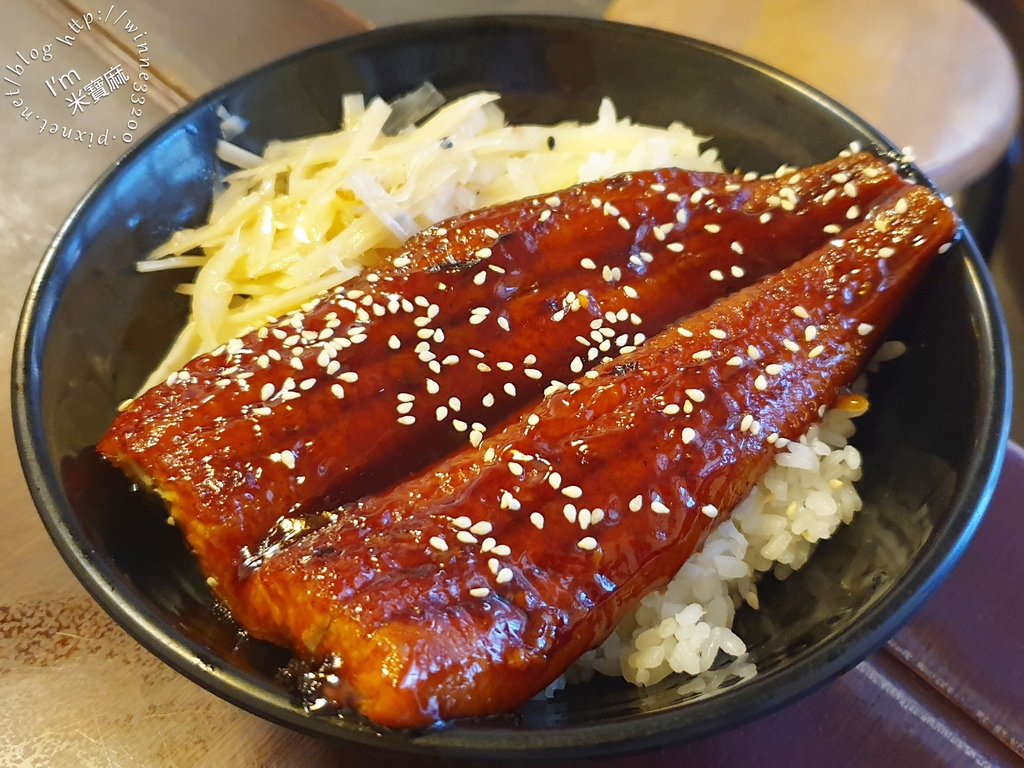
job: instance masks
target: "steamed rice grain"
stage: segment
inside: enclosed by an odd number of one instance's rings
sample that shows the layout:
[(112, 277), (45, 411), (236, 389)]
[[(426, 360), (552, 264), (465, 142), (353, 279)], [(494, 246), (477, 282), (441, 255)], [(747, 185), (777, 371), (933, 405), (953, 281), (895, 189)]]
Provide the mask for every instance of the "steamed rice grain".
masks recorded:
[(746, 659), (747, 645), (731, 630), (736, 609), (743, 603), (758, 609), (757, 582), (768, 571), (783, 579), (806, 563), (817, 542), (830, 537), (841, 525), (850, 523), (862, 504), (854, 484), (861, 477), (861, 456), (847, 441), (855, 430), (850, 412), (833, 408), (798, 441), (787, 442), (774, 463), (732, 515), (709, 535), (700, 551), (692, 555), (666, 587), (644, 597), (601, 646), (585, 654), (565, 675), (571, 683), (588, 679), (595, 673), (622, 677), (636, 685), (652, 685), (675, 673), (695, 677), (679, 689), (684, 694), (709, 692), (731, 679), (745, 679), (756, 673), (756, 667)]

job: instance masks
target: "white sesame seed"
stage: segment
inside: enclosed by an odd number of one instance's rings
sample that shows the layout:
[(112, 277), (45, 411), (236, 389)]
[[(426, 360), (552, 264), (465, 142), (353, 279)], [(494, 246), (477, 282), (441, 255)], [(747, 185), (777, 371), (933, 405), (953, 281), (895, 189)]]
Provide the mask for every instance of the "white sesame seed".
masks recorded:
[(578, 356), (573, 359), (570, 365), (570, 370), (574, 373), (581, 373), (584, 367), (584, 363), (582, 359)]
[(710, 335), (716, 339), (723, 340), (727, 338), (727, 333), (721, 329), (713, 328), (709, 332)]
[(474, 544), (478, 543), (478, 539), (469, 531), (461, 530), (456, 535), (457, 540), (463, 543), (468, 544)]
[(789, 351), (794, 352), (799, 351), (799, 346), (796, 342), (791, 339), (783, 339), (783, 344)]
[(677, 333), (682, 336), (690, 339), (693, 335), (693, 333), (687, 329), (683, 327), (677, 327)]
[(577, 509), (572, 503), (568, 503), (563, 506), (563, 515), (570, 524), (575, 524), (577, 517)]
[(551, 196), (545, 199), (545, 204), (553, 208), (556, 208), (560, 206), (561, 202), (560, 198), (557, 196)]
[(724, 280), (724, 275), (721, 271), (716, 269), (717, 270), (712, 270), (709, 274), (710, 278), (715, 281), (720, 281)]
[(857, 218), (860, 214), (860, 210), (858, 206), (854, 205), (849, 208), (846, 213), (846, 218), (851, 220)]
[(712, 223), (704, 225), (705, 230), (710, 233), (717, 233), (721, 231), (720, 225)]
[(577, 518), (577, 522), (581, 530), (586, 530), (590, 525), (592, 521), (592, 512), (588, 509), (584, 508), (579, 511)]
[(430, 394), (437, 394), (440, 388), (438, 383), (434, 379), (427, 378), (425, 381), (426, 387), (426, 391)]
[(671, 510), (670, 511), (669, 507), (659, 500), (653, 500), (651, 503), (651, 509), (654, 513), (659, 514), (669, 514)]
[(617, 224), (625, 230), (629, 230), (631, 227), (629, 221), (624, 217), (620, 216), (617, 220)]
[(580, 498), (582, 495), (582, 490), (579, 486), (573, 485), (565, 486), (559, 490), (565, 496), (576, 499)]
[(701, 512), (709, 518), (713, 518), (717, 517), (719, 511), (715, 505), (707, 504), (701, 507)]
[(694, 388), (689, 388), (684, 390), (686, 395), (692, 400), (697, 403), (702, 403), (705, 399), (705, 395), (701, 390)]
[(497, 319), (498, 325), (506, 332), (510, 331), (510, 327), (509, 322), (507, 318), (502, 316)]
[(517, 393), (517, 390), (515, 386), (512, 382), (506, 382), (503, 386), (503, 391), (511, 397), (515, 397)]
[(562, 478), (559, 472), (551, 472), (548, 478), (548, 482), (551, 487), (556, 490), (560, 488)]
[(542, 530), (544, 526), (544, 518), (542, 514), (538, 512), (533, 512), (530, 516), (530, 521), (538, 530)]
[(503, 545), (497, 545), (492, 548), (493, 553), (498, 556), (506, 557), (511, 554), (511, 550), (509, 546), (501, 544)]
[(828, 224), (823, 227), (823, 232), (830, 234), (837, 234), (842, 231), (841, 226), (834, 224)]
[(903, 214), (907, 212), (908, 208), (908, 204), (905, 198), (901, 197), (897, 201), (894, 207), (895, 212), (898, 214)]
[(889, 247), (882, 247), (878, 252), (878, 256), (883, 259), (888, 258), (896, 254), (896, 249)]
[(689, 427), (687, 427), (682, 430), (681, 437), (683, 443), (688, 444), (692, 442), (695, 438), (696, 434), (695, 430)]
[(506, 567), (501, 569), (500, 569), (496, 576), (496, 583), (503, 584), (510, 582), (513, 578), (513, 571)]
[(493, 527), (491, 523), (486, 521), (479, 521), (469, 528), (470, 532), (479, 536), (484, 536), (492, 532)]
[(754, 385), (758, 391), (762, 391), (766, 390), (768, 385), (767, 381), (763, 375), (758, 375), (755, 380)]
[(331, 386), (330, 391), (335, 397), (339, 399), (343, 399), (345, 395), (343, 387), (339, 384), (336, 383)]
[(448, 551), (448, 546), (446, 542), (440, 536), (434, 536), (429, 539), (429, 544), (433, 547), (439, 551), (444, 552)]
[(597, 540), (589, 536), (582, 539), (577, 542), (577, 547), (582, 550), (589, 551), (596, 549), (597, 545)]
[(792, 310), (793, 314), (802, 319), (808, 319), (809, 315), (806, 309), (799, 305), (795, 305)]
[(738, 356), (733, 356), (726, 361), (726, 365), (735, 367), (742, 365), (742, 359)]
[(638, 494), (630, 500), (628, 506), (629, 510), (635, 512), (639, 511), (642, 507), (643, 499), (642, 495)]
[(448, 408), (443, 405), (439, 405), (435, 410), (435, 414), (437, 422), (443, 421), (447, 417), (448, 413)]
[(674, 403), (672, 403), (665, 406), (662, 410), (663, 413), (667, 415), (677, 415), (680, 411), (680, 406)]
[(415, 423), (417, 417), (410, 415), (403, 415), (398, 418), (397, 421), (399, 424), (406, 425), (411, 425)]
[(677, 253), (681, 253), (684, 249), (684, 245), (678, 242), (674, 242), (666, 245), (666, 249), (672, 252)]
[(823, 345), (816, 345), (808, 354), (808, 358), (813, 358), (818, 356), (824, 352), (825, 348)]
[(452, 354), (445, 357), (441, 362), (444, 365), (453, 365), (458, 363), (459, 359), (457, 355)]
[(743, 432), (747, 431), (753, 421), (753, 416), (747, 412), (742, 419), (740, 425), (740, 431)]
[(770, 375), (777, 375), (782, 372), (783, 368), (780, 364), (770, 364), (765, 367), (766, 374), (767, 373)]
[(484, 231), (484, 235), (492, 239), (499, 239), (500, 236), (498, 232), (491, 228), (486, 228)]
[(874, 326), (870, 324), (866, 323), (860, 323), (857, 327), (857, 331), (860, 336), (865, 336), (869, 334), (874, 330)]
[(274, 395), (275, 389), (274, 385), (271, 383), (265, 383), (261, 389), (260, 396), (262, 400), (268, 400)]
[(477, 598), (483, 598), (488, 596), (490, 592), (489, 588), (483, 587), (477, 587), (469, 590), (470, 596)]
[(771, 219), (773, 215), (769, 212), (763, 212), (759, 217), (759, 222), (762, 224), (767, 224)]
[(524, 469), (522, 465), (517, 462), (511, 461), (507, 463), (508, 470), (514, 475), (519, 476), (524, 475)]
[(817, 331), (816, 326), (810, 325), (805, 328), (805, 341), (809, 342), (815, 340), (817, 335)]
[(544, 209), (539, 216), (539, 221), (543, 223), (547, 221), (551, 217), (552, 213), (550, 209)]
[(712, 352), (707, 350), (704, 350), (693, 353), (692, 358), (695, 360), (701, 361), (709, 359), (713, 356)]

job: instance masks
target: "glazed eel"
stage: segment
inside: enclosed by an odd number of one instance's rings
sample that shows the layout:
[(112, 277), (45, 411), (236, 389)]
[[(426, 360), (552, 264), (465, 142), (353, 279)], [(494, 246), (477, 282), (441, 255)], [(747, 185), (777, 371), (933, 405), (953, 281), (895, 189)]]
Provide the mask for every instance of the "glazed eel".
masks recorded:
[(601, 361), (629, 350), (673, 321), (803, 256), (851, 221), (861, 219), (876, 199), (906, 185), (881, 159), (862, 153), (773, 179), (744, 181), (736, 176), (666, 170), (627, 174), (544, 197), (503, 205), (444, 222), (414, 237), (386, 263), (305, 306), (195, 360), (141, 396), (118, 417), (98, 447), (104, 456), (164, 499), (218, 598), (235, 610), (240, 565), (281, 516), (294, 516), (307, 507), (329, 508), (384, 489), (466, 442), (474, 444), (517, 409), (558, 388)]
[(339, 509), (326, 526), (263, 558), (243, 582), (239, 618), (251, 633), (289, 647), (302, 658), (328, 665), (323, 695), (387, 726), (419, 726), (439, 720), (511, 710), (549, 684), (583, 652), (601, 642), (638, 598), (667, 581), (769, 466), (782, 439), (796, 440), (858, 373), (930, 259), (955, 234), (955, 216), (929, 191), (916, 187), (896, 193), (862, 221), (799, 262), (716, 303), (553, 393), (476, 447), (469, 445), (392, 489)]

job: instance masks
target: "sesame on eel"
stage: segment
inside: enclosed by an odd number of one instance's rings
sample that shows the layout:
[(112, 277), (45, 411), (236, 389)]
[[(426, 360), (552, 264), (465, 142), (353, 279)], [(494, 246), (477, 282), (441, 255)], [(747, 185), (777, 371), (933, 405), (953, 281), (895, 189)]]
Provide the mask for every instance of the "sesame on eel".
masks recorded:
[(327, 525), (259, 559), (243, 582), (239, 618), (251, 633), (289, 647), (301, 658), (327, 665), (323, 697), (356, 709), (384, 726), (413, 727), (445, 719), (510, 711), (548, 685), (586, 650), (600, 643), (638, 598), (666, 582), (769, 467), (781, 439), (797, 439), (862, 368), (921, 273), (955, 233), (955, 218), (937, 197), (919, 186), (897, 193), (856, 225), (799, 262), (718, 302), (608, 363), (600, 364), (475, 446), (469, 445), (388, 491), (342, 508)]
[(384, 489), (460, 445), (477, 443), (516, 409), (560, 388), (601, 361), (629, 350), (676, 319), (803, 256), (850, 222), (864, 217), (874, 200), (906, 185), (882, 160), (862, 153), (771, 180), (743, 181), (736, 176), (666, 170), (628, 174), (543, 197), (502, 205), (446, 221), (414, 237), (385, 264), (197, 360), (141, 396), (120, 416), (98, 446), (102, 454), (164, 499), (217, 596), (233, 608), (238, 567), (279, 518), (307, 507), (329, 508)]

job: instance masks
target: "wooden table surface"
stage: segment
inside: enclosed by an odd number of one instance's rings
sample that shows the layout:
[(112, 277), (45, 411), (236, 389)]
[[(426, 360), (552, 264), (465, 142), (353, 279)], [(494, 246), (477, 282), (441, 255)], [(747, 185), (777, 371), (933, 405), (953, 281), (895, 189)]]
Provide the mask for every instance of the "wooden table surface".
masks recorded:
[(613, 0), (605, 15), (609, 19), (658, 28), (708, 41), (763, 61), (810, 84), (851, 109), (901, 147), (911, 146), (920, 166), (941, 189), (950, 192), (960, 191), (982, 176), (1003, 157), (1017, 128), (1021, 84), (1012, 53), (992, 22), (973, 4), (964, 0), (858, 0), (715, 0)]
[[(366, 758), (382, 765), (409, 765), (409, 759), (328, 744), (285, 730), (225, 703), (164, 666), (112, 622), (79, 586), (50, 543), (32, 505), (17, 461), (7, 398), (2, 398), (0, 483), (6, 524), (0, 543), (0, 766), (329, 766)], [(1024, 482), (1024, 453), (1013, 446), (991, 510), (960, 565), (919, 616), (884, 648), (826, 688), (777, 713), (729, 733), (679, 747), (593, 764), (612, 766), (720, 765), (755, 762), (759, 765), (916, 766), (1021, 765), (1024, 759), (1024, 650), (1017, 585), (1024, 584), (1024, 563), (1012, 546), (1024, 538), (1024, 520), (1018, 513)], [(171, 6), (155, 0), (127, 0), (93, 10), (81, 0), (13, 0), (0, 27), (0, 72), (26, 89), (21, 107), (5, 95), (0, 122), (0, 259), (6, 279), (0, 283), (0, 359), (8, 376), (12, 339), (24, 292), (49, 240), (78, 198), (123, 148), (121, 141), (89, 145), (39, 127), (63, 104), (44, 90), (42, 46), (49, 43), (62, 72), (100, 73), (131, 62), (133, 36), (146, 32), (154, 79), (135, 139), (188, 99), (226, 79), (290, 51), (359, 30), (365, 24), (326, 0), (256, 0), (233, 6), (182, 0)], [(112, 98), (93, 103), (97, 127), (124, 120)], [(113, 14), (78, 33), (70, 24), (87, 13), (102, 15), (108, 8), (124, 15), (115, 27)], [(75, 34), (72, 45), (53, 40)], [(137, 27), (128, 36), (125, 19)]]

